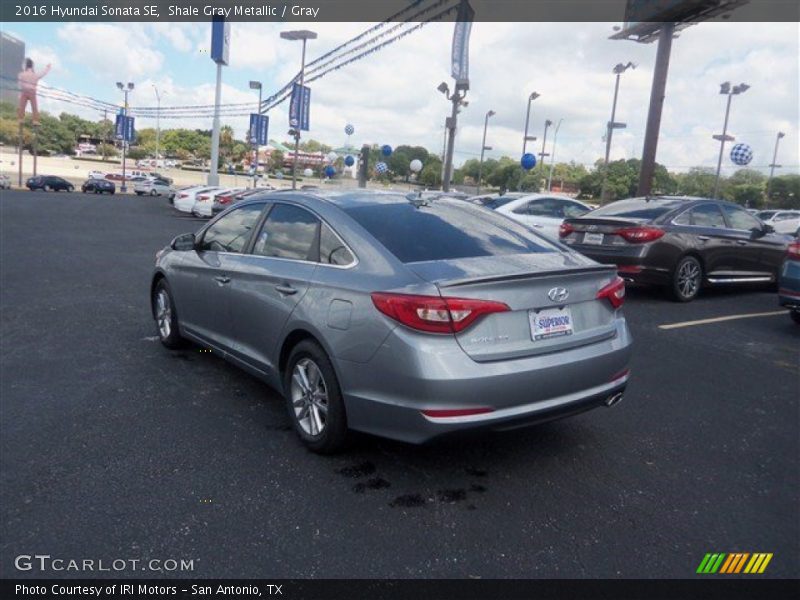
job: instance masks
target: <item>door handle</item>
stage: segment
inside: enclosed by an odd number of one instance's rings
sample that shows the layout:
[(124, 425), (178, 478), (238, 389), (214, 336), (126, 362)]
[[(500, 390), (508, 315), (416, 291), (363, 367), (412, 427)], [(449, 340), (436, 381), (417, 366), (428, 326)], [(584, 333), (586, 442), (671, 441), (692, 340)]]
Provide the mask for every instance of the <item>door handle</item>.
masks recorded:
[(229, 283), (230, 282), (230, 278), (226, 276), (218, 276), (214, 277), (215, 282), (216, 280), (220, 285), (224, 285)]
[(533, 223), (533, 227), (535, 228), (539, 228), (539, 229), (543, 228), (543, 225), (537, 223)]
[(738, 240), (735, 242), (739, 245), (743, 245), (741, 246), (748, 245), (748, 241), (744, 240)]
[(698, 239), (701, 241), (705, 242), (709, 240), (710, 238), (707, 236), (698, 236)]
[(291, 295), (296, 294), (298, 290), (290, 285), (276, 285), (275, 288), (280, 294), (287, 295)]

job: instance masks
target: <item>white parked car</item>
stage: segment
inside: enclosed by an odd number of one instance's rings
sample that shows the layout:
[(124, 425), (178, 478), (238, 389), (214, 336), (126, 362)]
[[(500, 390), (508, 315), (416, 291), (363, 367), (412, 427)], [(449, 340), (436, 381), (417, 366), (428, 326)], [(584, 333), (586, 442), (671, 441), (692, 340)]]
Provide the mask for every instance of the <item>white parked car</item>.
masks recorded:
[(800, 229), (800, 211), (796, 210), (776, 210), (772, 211), (762, 211), (758, 215), (764, 223), (772, 226), (777, 233), (794, 234)]
[(88, 172), (88, 178), (91, 179), (105, 179), (106, 177), (106, 173), (101, 171), (96, 170), (92, 170)]
[(197, 194), (195, 203), (192, 212), (196, 216), (210, 218), (213, 214), (213, 208), (216, 197), (222, 194), (233, 193), (237, 193), (244, 190), (246, 188), (218, 188), (202, 192)]
[(213, 190), (222, 189), (222, 188), (212, 186), (202, 185), (184, 189), (176, 194), (173, 201), (173, 206), (181, 212), (192, 213), (196, 200), (197, 195)]
[(161, 179), (155, 178), (153, 179), (146, 179), (143, 181), (137, 182), (134, 187), (134, 192), (138, 195), (163, 196), (169, 196), (172, 194), (173, 190), (168, 181)]
[(578, 217), (591, 211), (592, 207), (584, 203), (568, 197), (549, 194), (529, 194), (511, 201), (496, 209), (496, 212), (503, 214), (534, 229), (535, 231), (557, 240), (559, 239), (559, 227), (564, 219)]
[(10, 189), (11, 187), (11, 181), (10, 177), (4, 174), (0, 175), (0, 189)]

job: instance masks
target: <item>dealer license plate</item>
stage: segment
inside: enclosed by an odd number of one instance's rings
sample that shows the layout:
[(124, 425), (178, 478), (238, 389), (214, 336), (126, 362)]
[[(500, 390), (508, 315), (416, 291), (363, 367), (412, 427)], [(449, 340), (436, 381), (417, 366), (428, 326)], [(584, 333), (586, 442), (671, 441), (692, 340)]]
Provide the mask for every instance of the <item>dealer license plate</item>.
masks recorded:
[(588, 244), (598, 245), (603, 244), (604, 234), (600, 233), (588, 233), (588, 232), (584, 234), (583, 243)]
[(529, 316), (532, 338), (537, 341), (556, 337), (572, 335), (573, 331), (573, 322), (570, 307), (564, 307), (562, 308), (556, 308), (544, 309), (537, 311), (529, 311)]

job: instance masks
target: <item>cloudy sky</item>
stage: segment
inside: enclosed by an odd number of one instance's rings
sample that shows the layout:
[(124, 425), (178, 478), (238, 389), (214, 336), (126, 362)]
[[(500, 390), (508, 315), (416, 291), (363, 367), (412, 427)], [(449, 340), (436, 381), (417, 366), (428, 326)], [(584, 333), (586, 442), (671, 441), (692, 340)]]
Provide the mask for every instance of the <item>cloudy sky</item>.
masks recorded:
[[(629, 127), (615, 133), (611, 159), (640, 157), (656, 46), (608, 39), (614, 23), (474, 23), (471, 42), (471, 87), (468, 107), (461, 113), (456, 148), (456, 163), (479, 156), (484, 115), (490, 109), (498, 113), (490, 121), (487, 144), (494, 147), (489, 156), (520, 156), (527, 98), (533, 90), (542, 95), (533, 103), (531, 133), (541, 138), (545, 119), (562, 120), (555, 159), (591, 164), (604, 153), (604, 128), (610, 114), (614, 79), (611, 68), (619, 62), (633, 61), (638, 67), (622, 76), (617, 118)], [(776, 132), (785, 131), (779, 156), (785, 172), (800, 172), (798, 152), (800, 30), (797, 23), (704, 23), (685, 29), (674, 43), (657, 160), (675, 171), (698, 165), (715, 167), (719, 146), (710, 136), (721, 132), (726, 98), (718, 93), (721, 81), (747, 82), (752, 88), (733, 100), (729, 132), (754, 148), (753, 166), (764, 168), (770, 163)], [(215, 66), (208, 56), (210, 25), (199, 23), (118, 24), (108, 23), (15, 23), (2, 29), (24, 40), (38, 67), (51, 62), (54, 69), (45, 81), (51, 85), (115, 103), (121, 100), (115, 81), (135, 81), (131, 105), (155, 106), (154, 83), (162, 92), (162, 106), (213, 103)], [(450, 106), (436, 88), (441, 81), (450, 81), (449, 64), (453, 23), (429, 24), (395, 43), (313, 83), (310, 137), (338, 147), (345, 142), (344, 125), (351, 122), (357, 130), (351, 142), (425, 145), (430, 151), (441, 152), (444, 120)], [(281, 40), (278, 34), (287, 24), (232, 23), (231, 63), (224, 71), (223, 103), (256, 102), (256, 93), (248, 89), (249, 79), (263, 80), (265, 92), (277, 91), (299, 69), (300, 43)], [(309, 61), (367, 28), (371, 24), (321, 23), (313, 27), (320, 37), (308, 44)], [(285, 104), (271, 111), (271, 138), (284, 139), (288, 124)], [(97, 113), (43, 99), (43, 108), (56, 112), (65, 110), (96, 119)], [(176, 126), (210, 128), (212, 119), (162, 120), (162, 127)], [(246, 117), (225, 119), (244, 138)], [(138, 118), (137, 128), (156, 125)], [(726, 158), (724, 165), (729, 172), (736, 167)], [(548, 153), (553, 133), (548, 133)]]

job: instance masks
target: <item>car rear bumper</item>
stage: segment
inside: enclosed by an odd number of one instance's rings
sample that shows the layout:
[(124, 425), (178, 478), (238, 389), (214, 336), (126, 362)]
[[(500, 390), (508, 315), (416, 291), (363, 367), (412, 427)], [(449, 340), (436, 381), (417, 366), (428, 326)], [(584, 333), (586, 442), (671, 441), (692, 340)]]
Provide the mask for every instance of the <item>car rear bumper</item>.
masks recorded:
[(668, 285), (671, 281), (672, 271), (665, 266), (655, 265), (648, 259), (647, 251), (648, 247), (644, 245), (605, 251), (598, 248), (598, 246), (573, 244), (569, 246), (574, 250), (602, 264), (608, 264), (617, 266), (619, 276), (629, 282), (650, 285)]
[(786, 260), (782, 266), (779, 281), (779, 304), (796, 310), (800, 310), (800, 262), (796, 261)]
[[(417, 343), (419, 336), (401, 328), (395, 330), (367, 364), (337, 361), (348, 417), (348, 425), (353, 429), (407, 442), (422, 443), (454, 432), (480, 428), (505, 429), (534, 424), (576, 414), (615, 400), (627, 385), (631, 343), (630, 333), (623, 318), (618, 318), (614, 337), (592, 344), (538, 356), (491, 362), (476, 363), (450, 338), (444, 336), (420, 347)], [(421, 411), (485, 409), (482, 413), (453, 416), (429, 415)]]

